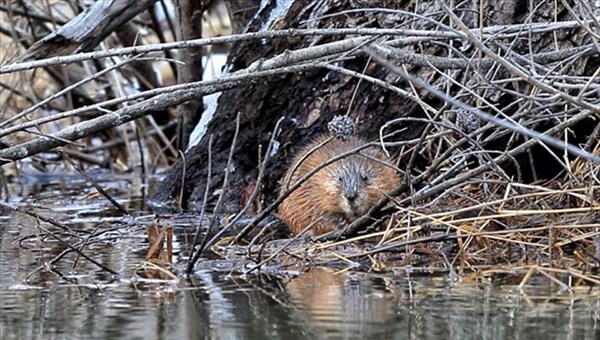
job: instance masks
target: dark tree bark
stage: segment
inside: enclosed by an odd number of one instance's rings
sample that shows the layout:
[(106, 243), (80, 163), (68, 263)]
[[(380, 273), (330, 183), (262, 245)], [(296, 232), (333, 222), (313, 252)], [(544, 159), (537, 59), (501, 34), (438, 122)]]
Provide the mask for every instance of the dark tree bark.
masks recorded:
[(233, 33), (235, 34), (242, 33), (245, 25), (249, 22), (252, 17), (254, 13), (256, 13), (260, 5), (260, 0), (231, 0), (226, 2), (230, 18), (232, 25)]
[[(435, 120), (464, 122), (463, 113), (427, 91), (410, 84), (364, 53), (353, 53), (349, 59), (340, 59), (336, 64), (350, 70), (383, 80), (423, 100), (420, 104), (384, 87), (324, 68), (274, 77), (266, 81), (252, 83), (224, 92), (220, 98), (218, 108), (206, 134), (199, 144), (186, 153), (184, 186), (181, 190), (184, 162), (177, 163), (162, 183), (154, 199), (154, 205), (176, 207), (181, 191), (185, 208), (195, 209), (200, 206), (206, 183), (207, 160), (209, 135), (213, 136), (211, 193), (220, 188), (235, 129), (236, 114), (240, 114), (240, 133), (234, 149), (233, 170), (230, 177), (232, 189), (226, 194), (229, 210), (237, 210), (244, 202), (244, 193), (254, 188), (258, 165), (276, 123), (281, 117), (285, 117), (278, 139), (279, 147), (269, 163), (262, 189), (268, 199), (273, 198), (278, 181), (295, 151), (317, 135), (326, 133), (326, 124), (336, 115), (348, 114), (356, 122), (357, 134), (371, 141), (378, 137), (379, 130), (386, 122), (402, 117), (427, 118), (423, 105), (428, 105), (443, 113)], [(535, 96), (537, 89), (532, 83), (512, 76), (511, 71), (501, 67), (464, 39), (437, 39), (433, 37), (395, 50), (390, 58), (407, 71), (455, 98), (492, 114), (502, 113), (523, 120), (518, 114), (525, 108), (540, 118), (527, 127), (543, 131), (556, 123), (548, 120), (547, 112), (565, 112), (565, 103), (531, 102), (519, 94)], [(396, 28), (447, 32), (439, 23), (455, 28), (437, 1), (358, 0), (344, 1), (295, 0), (283, 11), (268, 6), (261, 8), (248, 25), (248, 30), (295, 28), (330, 28), (353, 27)], [(559, 49), (573, 49), (593, 42), (583, 26), (502, 38), (488, 44), (499, 54), (525, 68), (530, 67), (537, 73), (562, 66), (561, 72), (570, 76), (591, 76), (597, 69), (600, 61), (595, 51), (584, 53), (564, 64)], [(534, 4), (522, 1), (485, 0), (481, 2), (464, 2), (452, 9), (470, 29), (526, 23), (545, 23), (576, 20), (574, 14), (563, 6), (552, 1)], [(349, 37), (293, 36), (286, 39), (241, 42), (233, 45), (229, 59), (231, 70), (243, 69), (253, 62), (292, 50), (323, 44)], [(484, 147), (507, 152), (524, 140), (506, 130), (487, 131), (478, 137)], [(405, 170), (418, 174), (435, 159), (435, 153), (449, 145), (441, 143), (434, 148), (425, 144), (415, 150), (417, 162), (410, 163), (414, 168)], [(392, 140), (399, 141), (418, 138), (428, 124), (422, 121), (413, 121), (394, 126), (399, 130)], [(593, 125), (571, 127), (577, 129), (576, 141), (585, 141)], [(498, 84), (483, 82), (478, 73), (482, 72), (490, 81), (510, 79)], [(536, 61), (535, 65), (520, 60), (513, 52)], [(411, 156), (405, 154), (398, 162), (404, 167)], [(577, 11), (582, 11), (578, 1), (567, 1)], [(434, 63), (434, 57), (442, 57), (451, 64)], [(582, 109), (570, 107), (573, 115)], [(529, 163), (530, 159), (525, 157), (518, 162)], [(485, 123), (475, 121), (474, 129)], [(530, 156), (539, 150), (529, 148)], [(451, 82), (442, 73), (455, 80), (457, 84)], [(217, 196), (210, 195), (210, 204)], [(270, 16), (281, 13), (275, 20)], [(477, 97), (466, 90), (471, 88)], [(401, 150), (391, 149), (396, 155)], [(442, 71), (427, 65), (435, 65)]]

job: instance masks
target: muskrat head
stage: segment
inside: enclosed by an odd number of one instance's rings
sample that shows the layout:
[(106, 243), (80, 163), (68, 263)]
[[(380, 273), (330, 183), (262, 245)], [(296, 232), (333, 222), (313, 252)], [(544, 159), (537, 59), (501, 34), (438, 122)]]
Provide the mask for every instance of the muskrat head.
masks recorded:
[(348, 221), (352, 221), (364, 214), (371, 208), (372, 200), (372, 191), (377, 189), (372, 187), (374, 177), (376, 174), (370, 161), (364, 157), (356, 156), (352, 156), (340, 161), (339, 165), (335, 166), (331, 174), (336, 182), (337, 191), (339, 202), (339, 206)]

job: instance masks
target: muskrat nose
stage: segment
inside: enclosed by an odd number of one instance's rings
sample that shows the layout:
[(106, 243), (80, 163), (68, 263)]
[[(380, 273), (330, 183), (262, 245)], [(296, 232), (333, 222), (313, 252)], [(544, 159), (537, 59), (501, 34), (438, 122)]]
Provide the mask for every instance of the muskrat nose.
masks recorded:
[(344, 193), (345, 198), (349, 200), (350, 201), (352, 201), (356, 199), (358, 195), (358, 191), (355, 189), (348, 189), (350, 190), (346, 190)]

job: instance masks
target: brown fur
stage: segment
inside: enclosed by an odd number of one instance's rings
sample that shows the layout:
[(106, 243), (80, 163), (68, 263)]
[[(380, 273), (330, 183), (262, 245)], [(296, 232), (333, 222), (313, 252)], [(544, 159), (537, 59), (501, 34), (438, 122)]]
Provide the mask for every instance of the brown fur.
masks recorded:
[[(318, 235), (335, 230), (346, 224), (350, 223), (367, 212), (381, 197), (397, 188), (401, 181), (395, 170), (378, 162), (359, 155), (353, 155), (335, 162), (318, 171), (285, 199), (278, 208), (278, 214), (283, 221), (287, 223), (293, 233), (297, 234), (313, 223), (309, 234)], [(336, 156), (354, 149), (366, 143), (363, 139), (353, 137), (346, 141), (335, 139), (315, 151), (310, 155), (290, 174), (298, 162), (312, 149), (327, 139), (327, 136), (322, 136), (298, 152), (284, 177), (280, 193), (282, 193), (299, 179), (322, 163)], [(390, 161), (381, 151), (374, 147), (361, 150), (362, 154), (388, 162)], [(341, 183), (359, 183), (354, 186)], [(354, 197), (353, 201), (346, 197)]]

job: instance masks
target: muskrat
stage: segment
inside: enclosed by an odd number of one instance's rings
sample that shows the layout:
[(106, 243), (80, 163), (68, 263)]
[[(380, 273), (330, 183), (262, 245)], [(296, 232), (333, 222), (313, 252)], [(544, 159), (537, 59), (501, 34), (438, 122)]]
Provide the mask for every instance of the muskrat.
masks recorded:
[[(375, 147), (368, 147), (361, 150), (361, 154), (380, 160), (381, 162), (356, 154), (341, 159), (321, 169), (290, 194), (280, 205), (278, 209), (278, 215), (290, 228), (294, 234), (298, 234), (313, 223), (309, 233), (317, 235), (336, 230), (365, 214), (381, 197), (399, 187), (401, 181), (399, 176), (393, 168), (381, 163), (389, 162), (389, 158), (382, 152)], [(358, 137), (351, 137), (345, 140), (335, 138), (306, 157), (309, 151), (325, 141), (329, 136), (322, 136), (300, 150), (294, 158), (284, 178), (280, 192), (282, 194), (299, 179), (322, 163), (334, 157), (352, 150), (367, 143)]]

